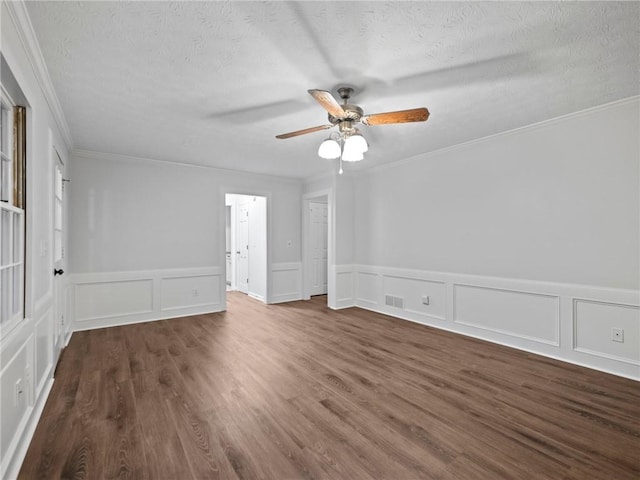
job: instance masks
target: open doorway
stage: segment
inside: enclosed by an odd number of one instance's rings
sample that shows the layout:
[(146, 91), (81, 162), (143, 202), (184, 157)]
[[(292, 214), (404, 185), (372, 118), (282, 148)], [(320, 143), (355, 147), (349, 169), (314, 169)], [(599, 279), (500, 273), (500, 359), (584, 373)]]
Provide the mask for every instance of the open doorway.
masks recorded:
[(326, 295), (328, 292), (327, 284), (328, 276), (328, 204), (326, 196), (312, 199), (309, 202), (309, 251), (310, 259), (308, 273), (309, 296)]
[(263, 196), (238, 194), (225, 194), (226, 225), (225, 246), (226, 268), (226, 290), (241, 292), (266, 303), (267, 297), (267, 198)]
[(331, 220), (330, 195), (328, 191), (303, 195), (303, 246), (304, 298), (308, 299), (313, 296), (325, 295), (329, 305), (330, 285), (331, 280), (328, 275), (331, 246), (330, 240)]

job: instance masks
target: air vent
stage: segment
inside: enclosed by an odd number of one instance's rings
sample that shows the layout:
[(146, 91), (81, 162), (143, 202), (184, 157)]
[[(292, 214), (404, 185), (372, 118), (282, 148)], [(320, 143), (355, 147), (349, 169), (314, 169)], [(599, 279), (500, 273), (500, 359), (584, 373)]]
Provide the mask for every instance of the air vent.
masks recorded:
[(397, 308), (404, 308), (404, 300), (402, 297), (398, 297), (390, 295), (385, 295), (385, 305)]

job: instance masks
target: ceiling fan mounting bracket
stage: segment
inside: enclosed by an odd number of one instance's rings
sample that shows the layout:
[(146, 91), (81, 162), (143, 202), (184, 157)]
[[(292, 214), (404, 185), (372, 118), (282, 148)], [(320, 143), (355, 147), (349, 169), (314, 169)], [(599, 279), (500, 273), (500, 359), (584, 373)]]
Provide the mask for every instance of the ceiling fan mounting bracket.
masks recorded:
[(353, 88), (344, 86), (338, 88), (337, 91), (341, 99), (345, 101), (344, 102), (346, 105), (349, 98), (350, 98), (354, 90)]

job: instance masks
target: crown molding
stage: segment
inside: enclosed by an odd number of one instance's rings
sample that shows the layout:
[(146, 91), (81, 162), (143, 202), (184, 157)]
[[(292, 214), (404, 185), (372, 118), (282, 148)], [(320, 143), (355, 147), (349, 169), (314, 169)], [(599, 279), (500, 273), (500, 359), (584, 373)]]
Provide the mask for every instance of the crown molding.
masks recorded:
[(32, 24), (24, 1), (12, 1), (10, 2), (3, 2), (5, 6), (18, 35), (37, 82), (41, 89), (66, 146), (69, 151), (73, 150), (73, 141), (68, 124), (66, 120), (60, 103), (54, 88)]
[(573, 112), (520, 127), (479, 138), (431, 151), (424, 152), (413, 156), (364, 169), (362, 170), (362, 174), (371, 174), (414, 162), (424, 160), (432, 156), (468, 148), (488, 142), (496, 138), (506, 137), (519, 134), (563, 122), (569, 119), (578, 118), (602, 111), (636, 103), (640, 103), (640, 95), (634, 95), (632, 96)]
[(85, 159), (99, 161), (142, 162), (142, 163), (161, 164), (177, 167), (181, 167), (206, 170), (221, 175), (232, 175), (237, 177), (256, 178), (268, 178), (281, 183), (301, 186), (303, 182), (298, 178), (288, 177), (230, 169), (226, 169), (212, 166), (173, 161), (119, 154), (80, 149), (74, 149), (71, 153), (71, 157), (77, 159)]

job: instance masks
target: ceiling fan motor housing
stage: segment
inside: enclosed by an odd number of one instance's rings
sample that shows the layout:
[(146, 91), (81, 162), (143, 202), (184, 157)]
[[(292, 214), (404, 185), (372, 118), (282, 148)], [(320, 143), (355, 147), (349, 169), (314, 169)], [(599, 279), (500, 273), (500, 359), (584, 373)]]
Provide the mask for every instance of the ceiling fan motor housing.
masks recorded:
[(341, 106), (345, 113), (345, 115), (341, 117), (336, 117), (328, 113), (328, 118), (331, 123), (335, 125), (343, 121), (359, 122), (364, 113), (363, 110), (360, 106), (351, 104), (345, 104)]

